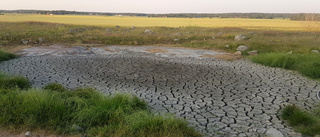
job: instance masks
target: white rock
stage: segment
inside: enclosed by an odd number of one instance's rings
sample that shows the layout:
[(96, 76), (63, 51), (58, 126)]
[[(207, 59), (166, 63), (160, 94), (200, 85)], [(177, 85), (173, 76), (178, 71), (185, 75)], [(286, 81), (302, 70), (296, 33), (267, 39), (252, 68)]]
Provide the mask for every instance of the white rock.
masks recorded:
[(254, 50), (247, 53), (251, 56), (258, 55), (258, 54), (257, 50)]
[(243, 51), (248, 50), (248, 47), (244, 45), (240, 45), (237, 49), (237, 51)]
[(235, 55), (239, 55), (243, 54), (239, 51), (238, 51), (233, 54)]
[(310, 52), (317, 54), (319, 54), (319, 50), (313, 50)]
[(153, 32), (150, 30), (147, 29), (143, 32), (146, 33), (152, 34)]
[(175, 42), (180, 41), (180, 39), (174, 39)]
[(247, 37), (248, 36), (241, 34), (239, 34), (235, 36), (234, 40), (238, 40), (237, 41), (241, 40), (245, 40)]
[(269, 137), (284, 137), (282, 133), (276, 129), (275, 128), (271, 128), (267, 130), (266, 135)]
[(225, 48), (230, 48), (230, 45), (225, 45)]
[(29, 131), (28, 130), (25, 134), (25, 137), (31, 137), (32, 135), (33, 134)]

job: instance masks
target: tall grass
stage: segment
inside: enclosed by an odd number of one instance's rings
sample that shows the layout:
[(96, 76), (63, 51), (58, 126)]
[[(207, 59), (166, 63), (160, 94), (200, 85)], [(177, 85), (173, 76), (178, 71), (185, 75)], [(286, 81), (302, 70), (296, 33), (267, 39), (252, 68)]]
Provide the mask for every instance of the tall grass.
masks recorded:
[(5, 52), (0, 50), (0, 62), (12, 59), (16, 58), (17, 57), (13, 54)]
[(276, 53), (265, 53), (267, 54), (262, 54), (258, 56), (255, 56), (251, 57), (251, 60), (256, 63), (262, 64), (268, 66), (282, 68), (286, 69), (295, 70), (308, 77), (316, 79), (320, 79), (320, 56), (317, 54), (296, 54)]
[[(320, 113), (316, 113), (312, 115), (309, 113), (305, 112), (301, 110), (295, 106), (286, 106), (282, 111), (281, 118), (285, 120), (289, 123), (290, 126), (293, 126), (296, 131), (300, 132), (305, 135), (310, 136), (320, 135)], [(320, 112), (320, 110), (318, 107), (317, 111)]]
[[(147, 108), (147, 104), (136, 97), (126, 94), (110, 96), (105, 96), (91, 88), (85, 88), (69, 91), (58, 84), (51, 84), (46, 86), (44, 90), (29, 89), (24, 91), (16, 89), (6, 89), (0, 88), (0, 125), (3, 127), (19, 129), (38, 129), (51, 131), (66, 134), (74, 134), (87, 132), (89, 136), (174, 136), (201, 136), (201, 134), (190, 128), (185, 121), (171, 117), (157, 116), (151, 113)], [(81, 127), (80, 130), (73, 127)]]

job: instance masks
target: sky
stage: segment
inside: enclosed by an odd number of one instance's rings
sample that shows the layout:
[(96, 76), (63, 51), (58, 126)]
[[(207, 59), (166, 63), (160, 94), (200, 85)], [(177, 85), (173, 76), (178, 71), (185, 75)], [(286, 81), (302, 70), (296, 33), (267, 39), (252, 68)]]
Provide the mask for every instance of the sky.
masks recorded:
[(248, 13), (254, 12), (267, 13), (320, 13), (320, 0), (50, 0), (1, 0), (0, 6), (0, 10), (34, 9), (37, 10), (61, 10), (76, 11), (99, 12), (131, 13), (231, 13), (235, 12)]

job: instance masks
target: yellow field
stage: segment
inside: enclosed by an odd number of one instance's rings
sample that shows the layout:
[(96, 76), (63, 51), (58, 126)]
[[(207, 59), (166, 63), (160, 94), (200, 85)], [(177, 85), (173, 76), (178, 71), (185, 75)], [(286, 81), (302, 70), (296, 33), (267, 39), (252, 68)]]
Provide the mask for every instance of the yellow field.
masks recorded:
[(22, 14), (8, 14), (0, 16), (0, 21), (11, 22), (33, 21), (46, 22), (59, 23), (81, 25), (88, 25), (109, 26), (113, 26), (117, 25), (131, 27), (129, 26), (144, 27), (162, 26), (169, 27), (185, 27), (189, 26), (204, 27), (211, 27), (215, 28), (222, 27), (234, 27), (248, 29), (278, 30), (308, 31), (311, 30), (319, 30), (319, 22), (292, 21), (283, 19), (240, 19), (230, 18), (226, 19), (214, 18), (211, 19), (207, 18), (191, 18), (193, 19), (185, 18), (158, 18), (136, 17), (127, 17), (105, 16), (92, 16), (70, 15), (44, 15)]

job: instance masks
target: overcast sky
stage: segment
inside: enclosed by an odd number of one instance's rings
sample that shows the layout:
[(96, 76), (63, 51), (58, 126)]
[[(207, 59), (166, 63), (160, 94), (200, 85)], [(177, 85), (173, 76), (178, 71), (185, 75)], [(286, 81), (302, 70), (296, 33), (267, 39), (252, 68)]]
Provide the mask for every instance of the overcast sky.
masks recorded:
[(123, 12), (146, 13), (219, 13), (242, 12), (254, 12), (277, 13), (320, 13), (320, 0), (1, 0), (0, 5), (0, 9), (8, 10), (23, 9), (51, 10), (66, 10), (102, 12)]

